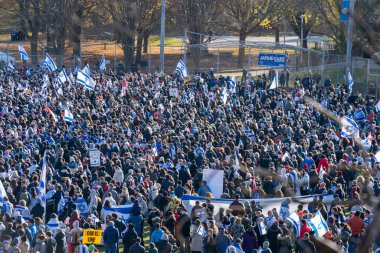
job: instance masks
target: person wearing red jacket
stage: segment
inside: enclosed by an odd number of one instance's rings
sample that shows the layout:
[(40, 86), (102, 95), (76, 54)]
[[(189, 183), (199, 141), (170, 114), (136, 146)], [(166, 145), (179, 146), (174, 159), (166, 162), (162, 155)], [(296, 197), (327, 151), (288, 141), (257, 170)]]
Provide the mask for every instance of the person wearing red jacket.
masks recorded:
[(326, 172), (327, 173), (328, 173), (329, 163), (329, 162), (325, 155), (322, 155), (318, 163), (317, 170), (318, 175), (320, 172), (321, 166)]
[(299, 238), (303, 238), (304, 234), (306, 233), (310, 233), (312, 231), (311, 227), (310, 227), (305, 219), (302, 219), (301, 222), (300, 234)]

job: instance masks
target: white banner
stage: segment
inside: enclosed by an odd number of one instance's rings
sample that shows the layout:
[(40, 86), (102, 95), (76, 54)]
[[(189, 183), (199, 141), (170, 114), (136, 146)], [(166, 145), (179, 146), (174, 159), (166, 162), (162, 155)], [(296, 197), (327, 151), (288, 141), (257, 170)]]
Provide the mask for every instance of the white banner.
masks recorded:
[(92, 150), (90, 151), (89, 152), (90, 162), (90, 166), (93, 167), (100, 166), (100, 156), (101, 152), (98, 150)]
[(204, 171), (203, 169), (203, 180), (206, 181), (208, 186), (209, 186), (214, 197), (219, 198), (222, 196), (223, 192), (223, 186), (224, 170), (209, 169), (205, 169)]
[[(272, 198), (268, 199), (241, 199), (240, 202), (244, 204), (247, 202), (251, 204), (251, 201), (255, 200), (256, 204), (262, 207), (263, 213), (266, 214), (268, 210), (272, 210), (274, 207), (281, 216), (280, 211), (281, 203), (285, 201), (288, 198)], [(312, 202), (313, 198), (313, 195), (306, 196), (302, 196), (293, 198), (292, 199), (289, 205), (289, 212), (291, 213), (297, 210), (298, 204), (303, 204), (305, 209), (307, 209), (308, 202)], [(181, 199), (182, 199), (184, 205), (188, 211), (190, 213), (195, 204), (196, 201), (200, 201), (200, 203), (204, 203), (207, 198), (197, 196), (183, 195)], [(235, 200), (229, 199), (211, 198), (211, 202), (214, 206), (214, 215), (216, 215), (221, 207), (225, 210), (229, 209), (230, 204)], [(325, 194), (327, 195), (323, 195), (323, 200), (327, 205), (328, 209), (330, 209), (331, 202), (333, 201), (333, 195), (329, 195)]]

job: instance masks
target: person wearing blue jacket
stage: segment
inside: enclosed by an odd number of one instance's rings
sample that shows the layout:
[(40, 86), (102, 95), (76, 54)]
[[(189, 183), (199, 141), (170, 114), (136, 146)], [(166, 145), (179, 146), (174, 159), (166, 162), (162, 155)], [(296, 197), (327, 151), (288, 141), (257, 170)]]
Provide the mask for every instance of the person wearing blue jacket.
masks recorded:
[(155, 229), (152, 234), (150, 240), (151, 243), (155, 243), (159, 241), (164, 233), (165, 233), (161, 228), (160, 224), (156, 224)]
[(110, 221), (108, 226), (107, 227), (104, 231), (103, 236), (103, 240), (105, 247), (105, 252), (108, 253), (114, 253), (118, 252), (117, 250), (119, 238), (119, 233), (118, 229), (114, 226), (114, 222), (112, 221)]

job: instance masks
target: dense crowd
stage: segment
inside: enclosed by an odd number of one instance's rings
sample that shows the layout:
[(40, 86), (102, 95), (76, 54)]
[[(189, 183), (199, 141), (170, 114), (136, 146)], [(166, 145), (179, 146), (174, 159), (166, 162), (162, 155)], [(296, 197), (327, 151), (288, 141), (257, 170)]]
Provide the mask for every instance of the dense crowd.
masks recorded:
[[(82, 244), (82, 231), (88, 228), (103, 228), (103, 242), (106, 252), (154, 252), (210, 252), (214, 253), (237, 252), (315, 252), (323, 250), (324, 244), (320, 242), (307, 222), (318, 211), (326, 221), (330, 230), (321, 238), (333, 242), (344, 252), (357, 252), (374, 218), (371, 207), (365, 203), (370, 196), (380, 196), (380, 164), (376, 157), (380, 140), (380, 113), (375, 110), (377, 102), (369, 96), (363, 97), (354, 91), (351, 95), (346, 84), (333, 84), (328, 80), (321, 85), (310, 76), (285, 81), (294, 84), (288, 89), (269, 89), (271, 77), (261, 76), (243, 79), (236, 83), (230, 77), (217, 76), (211, 71), (185, 81), (175, 73), (171, 75), (134, 73), (91, 72), (96, 85), (92, 91), (76, 83), (69, 69), (65, 69), (73, 82), (58, 83), (57, 73), (51, 73), (45, 68), (20, 66), (16, 71), (0, 70), (0, 153), (0, 177), (6, 193), (2, 200), (0, 232), (1, 252), (38, 252), (43, 253), (94, 252), (98, 250), (95, 246)], [(298, 206), (297, 212), (301, 220), (300, 235), (278, 213), (279, 208), (266, 212), (254, 201), (242, 201), (244, 199), (285, 198), (284, 206), (293, 196), (315, 195), (314, 200), (308, 204)], [(213, 193), (201, 173), (206, 169), (224, 170), (223, 199), (235, 199), (228, 210), (216, 209), (213, 203)], [(342, 125), (306, 102), (305, 96), (313, 98), (325, 109), (340, 117), (347, 116), (355, 119), (359, 127), (359, 138), (370, 145), (363, 145), (355, 139), (342, 134)], [(128, 220), (120, 219), (116, 213), (108, 214), (103, 209), (121, 205), (132, 205)], [(204, 202), (200, 201), (190, 210), (186, 210), (180, 199), (185, 194), (206, 197)], [(46, 161), (46, 197), (41, 198), (40, 180), (45, 155)], [(101, 166), (91, 166), (89, 154), (93, 150), (99, 150), (101, 154)], [(333, 202), (327, 206), (320, 194), (333, 195)], [(372, 249), (379, 247), (380, 237), (372, 235)], [(73, 121), (63, 120), (65, 108), (73, 114)], [(79, 199), (86, 202), (87, 210), (78, 209)], [(222, 90), (228, 90), (226, 101)]]

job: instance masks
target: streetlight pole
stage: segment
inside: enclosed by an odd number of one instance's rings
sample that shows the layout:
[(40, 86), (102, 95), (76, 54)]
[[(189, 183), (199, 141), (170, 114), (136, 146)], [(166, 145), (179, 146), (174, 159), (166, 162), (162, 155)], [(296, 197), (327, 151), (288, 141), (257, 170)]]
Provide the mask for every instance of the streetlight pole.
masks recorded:
[(161, 3), (161, 23), (160, 42), (160, 61), (159, 65), (161, 73), (162, 72), (164, 72), (164, 53), (165, 27), (165, 14), (166, 4), (166, 0), (162, 0)]
[(348, 72), (350, 71), (352, 66), (351, 62), (352, 52), (352, 36), (353, 24), (353, 20), (354, 8), (355, 0), (350, 0), (348, 16), (348, 26), (347, 35), (346, 62), (346, 81), (348, 77)]
[[(303, 14), (300, 16), (301, 20), (301, 40), (300, 47), (303, 48), (303, 34), (304, 18), (304, 14)], [(303, 63), (303, 52), (301, 49), (301, 58), (300, 60), (302, 66)]]

